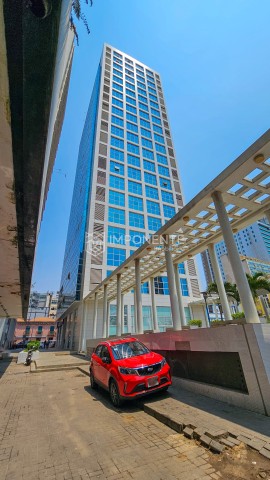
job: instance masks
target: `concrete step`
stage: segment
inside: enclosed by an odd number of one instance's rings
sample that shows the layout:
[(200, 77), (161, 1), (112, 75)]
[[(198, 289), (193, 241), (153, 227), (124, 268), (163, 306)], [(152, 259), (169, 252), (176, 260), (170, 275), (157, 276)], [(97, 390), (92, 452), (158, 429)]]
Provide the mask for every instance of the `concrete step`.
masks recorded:
[(77, 362), (68, 362), (55, 364), (39, 365), (36, 361), (36, 369), (39, 370), (49, 369), (56, 368), (74, 367), (81, 366), (87, 366), (88, 364), (88, 362), (83, 361), (79, 361)]

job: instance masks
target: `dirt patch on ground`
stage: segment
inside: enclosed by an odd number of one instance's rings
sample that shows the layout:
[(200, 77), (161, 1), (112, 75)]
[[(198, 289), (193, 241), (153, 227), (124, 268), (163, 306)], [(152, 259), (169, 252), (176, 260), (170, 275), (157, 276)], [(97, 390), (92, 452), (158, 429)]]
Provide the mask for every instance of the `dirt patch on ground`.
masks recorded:
[(265, 458), (257, 452), (241, 444), (240, 446), (227, 450), (221, 455), (217, 455), (211, 454), (209, 461), (222, 475), (221, 479), (228, 480), (255, 480), (260, 479), (270, 480), (270, 461)]

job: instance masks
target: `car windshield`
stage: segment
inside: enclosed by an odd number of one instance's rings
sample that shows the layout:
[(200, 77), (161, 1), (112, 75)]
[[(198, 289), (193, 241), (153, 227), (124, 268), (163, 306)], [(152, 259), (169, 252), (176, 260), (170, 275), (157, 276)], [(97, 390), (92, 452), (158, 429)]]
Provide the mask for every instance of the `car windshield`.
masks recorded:
[(119, 360), (132, 357), (139, 356), (144, 354), (149, 353), (149, 349), (144, 345), (141, 343), (137, 341), (129, 341), (131, 342), (122, 343), (111, 346), (112, 351), (115, 359)]

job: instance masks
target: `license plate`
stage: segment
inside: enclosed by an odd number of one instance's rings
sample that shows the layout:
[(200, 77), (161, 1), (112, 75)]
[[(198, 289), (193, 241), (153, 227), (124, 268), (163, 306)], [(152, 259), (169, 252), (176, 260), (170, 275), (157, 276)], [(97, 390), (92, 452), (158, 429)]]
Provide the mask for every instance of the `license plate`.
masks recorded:
[(153, 378), (148, 379), (148, 387), (152, 387), (158, 385), (159, 383), (157, 375), (156, 377), (151, 377)]

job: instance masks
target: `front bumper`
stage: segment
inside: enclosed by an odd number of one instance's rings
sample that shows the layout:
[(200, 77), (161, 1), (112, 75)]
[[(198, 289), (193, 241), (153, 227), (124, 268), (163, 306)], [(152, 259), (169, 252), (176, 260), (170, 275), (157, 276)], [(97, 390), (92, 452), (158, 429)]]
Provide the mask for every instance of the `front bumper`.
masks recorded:
[[(121, 397), (126, 399), (131, 398), (137, 398), (135, 397), (146, 395), (156, 391), (161, 390), (166, 387), (170, 386), (172, 383), (171, 378), (170, 371), (160, 371), (157, 375), (151, 376), (145, 376), (143, 377), (135, 376), (131, 379), (128, 379), (128, 376), (123, 376), (120, 387), (120, 393), (119, 391)], [(157, 384), (149, 387), (148, 383), (153, 377), (157, 378)]]

